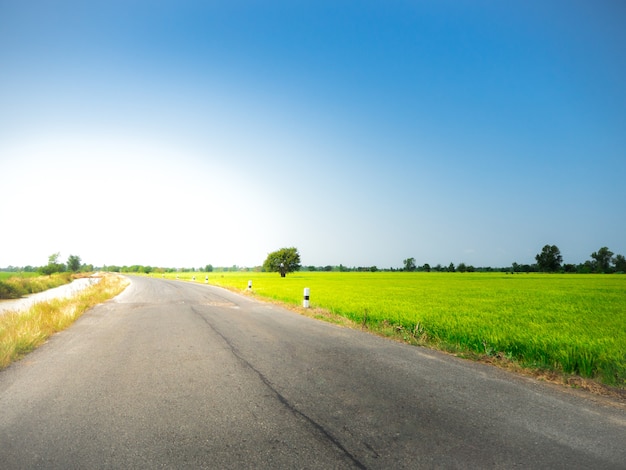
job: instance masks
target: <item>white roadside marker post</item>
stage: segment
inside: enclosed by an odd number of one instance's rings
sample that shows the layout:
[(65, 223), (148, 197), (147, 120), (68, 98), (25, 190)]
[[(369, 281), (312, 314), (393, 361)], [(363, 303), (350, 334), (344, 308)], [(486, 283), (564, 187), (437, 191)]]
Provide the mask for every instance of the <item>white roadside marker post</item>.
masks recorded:
[(309, 308), (310, 289), (307, 287), (308, 288), (304, 288), (304, 292), (303, 305), (304, 308)]
[(208, 284), (208, 275), (206, 275), (205, 278), (205, 283)]
[(252, 280), (249, 280), (248, 283), (248, 287), (247, 285), (248, 290), (251, 290), (252, 288)]

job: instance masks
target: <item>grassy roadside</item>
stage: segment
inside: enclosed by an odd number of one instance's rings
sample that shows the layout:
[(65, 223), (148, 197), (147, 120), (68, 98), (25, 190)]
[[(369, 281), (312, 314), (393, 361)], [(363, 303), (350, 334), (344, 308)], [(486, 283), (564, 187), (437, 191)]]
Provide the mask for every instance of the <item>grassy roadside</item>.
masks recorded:
[[(409, 344), (440, 350), (461, 357), (490, 364), (542, 380), (626, 400), (626, 373), (624, 360), (623, 309), (625, 299), (622, 288), (626, 278), (611, 276), (527, 276), (483, 275), (470, 276), (450, 274), (441, 276), (396, 273), (389, 280), (385, 274), (337, 274), (333, 275), (302, 273), (286, 279), (260, 273), (219, 273), (208, 276), (210, 283), (281, 305), (298, 313), (365, 331)], [(315, 294), (315, 303), (308, 309), (300, 308), (303, 285), (310, 287)], [(591, 366), (587, 368), (576, 365), (583, 361), (565, 360), (570, 357), (587, 359)], [(179, 272), (176, 277), (191, 281), (192, 274)], [(205, 282), (205, 273), (195, 273), (196, 282)], [(246, 289), (248, 280), (253, 280), (253, 290)]]
[(304, 316), (358, 330), (414, 346), (424, 347), (446, 353), (457, 357), (487, 364), (498, 367), (522, 376), (531, 377), (538, 380), (575, 389), (584, 390), (593, 394), (616, 399), (626, 405), (626, 388), (608, 385), (592, 378), (588, 378), (554, 369), (530, 367), (500, 354), (480, 354), (448, 342), (429, 337), (418, 330), (408, 330), (399, 325), (385, 323), (373, 325), (357, 322), (326, 309), (317, 307), (311, 308), (304, 308), (298, 305), (258, 295), (253, 292), (230, 286), (220, 286), (236, 293), (248, 296), (283, 307)]
[(50, 275), (29, 275), (10, 273), (12, 275), (8, 276), (2, 272), (3, 276), (0, 276), (0, 299), (16, 299), (28, 294), (37, 293), (69, 283), (75, 279), (84, 276), (84, 274), (61, 273), (57, 273)]
[(122, 292), (128, 284), (128, 280), (118, 275), (105, 274), (100, 282), (85, 289), (75, 296), (67, 299), (59, 299), (38, 303), (25, 312), (8, 312), (0, 316), (0, 370), (32, 351), (45, 342), (48, 337), (68, 327), (87, 310), (102, 302), (112, 298)]

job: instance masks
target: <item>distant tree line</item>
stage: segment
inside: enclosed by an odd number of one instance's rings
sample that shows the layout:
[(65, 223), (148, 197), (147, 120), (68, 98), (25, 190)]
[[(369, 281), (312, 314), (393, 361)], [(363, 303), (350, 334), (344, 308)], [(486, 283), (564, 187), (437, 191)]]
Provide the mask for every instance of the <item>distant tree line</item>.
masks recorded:
[(47, 264), (39, 267), (27, 266), (22, 267), (10, 266), (4, 268), (0, 268), (0, 271), (11, 272), (37, 272), (43, 275), (50, 275), (56, 273), (70, 272), (74, 273), (79, 272), (94, 272), (94, 267), (90, 264), (85, 264), (81, 262), (81, 257), (74, 255), (69, 255), (67, 261), (64, 263), (60, 262), (60, 253), (58, 252), (49, 256)]
[(605, 246), (590, 255), (591, 259), (579, 264), (572, 264), (564, 263), (560, 250), (556, 245), (545, 245), (535, 257), (536, 263), (530, 264), (519, 264), (515, 262), (509, 267), (496, 268), (488, 267), (474, 267), (461, 262), (457, 267), (451, 262), (446, 268), (440, 264), (432, 267), (427, 263), (421, 266), (417, 266), (413, 257), (403, 260), (403, 271), (446, 272), (491, 272), (495, 271), (506, 272), (543, 272), (554, 273), (558, 272), (567, 273), (626, 273), (626, 258), (620, 254), (616, 255)]
[[(563, 263), (563, 259), (559, 249), (556, 245), (545, 245), (540, 253), (535, 256), (537, 262), (534, 266), (536, 271), (545, 272), (586, 273), (622, 273), (626, 272), (626, 258), (620, 254), (615, 255), (608, 247), (601, 247), (598, 251), (594, 252), (590, 255), (591, 259), (576, 265), (575, 264)], [(514, 271), (523, 271), (524, 266), (521, 267), (514, 262), (513, 267)]]
[(246, 267), (240, 267), (236, 265), (228, 267), (214, 267), (210, 264), (199, 267), (182, 267), (178, 268), (168, 267), (159, 267), (139, 265), (124, 266), (114, 265), (105, 265), (102, 267), (102, 271), (124, 273), (137, 273), (141, 274), (187, 272), (225, 272), (234, 271), (232, 272), (261, 270), (261, 267), (250, 268)]
[(620, 254), (615, 255), (608, 247), (602, 247), (590, 255), (590, 259), (580, 264), (564, 263), (560, 250), (556, 245), (545, 245), (535, 257), (535, 264), (520, 264), (516, 262), (507, 267), (475, 267), (462, 262), (456, 265), (452, 262), (446, 265), (438, 264), (431, 266), (428, 262), (418, 266), (414, 257), (404, 258), (401, 268), (380, 268), (376, 266), (357, 266), (349, 267), (342, 264), (320, 266), (308, 265), (304, 266), (300, 265), (300, 256), (296, 248), (283, 248), (269, 254), (262, 266), (242, 267), (235, 265), (227, 267), (215, 267), (209, 264), (199, 267), (183, 267), (179, 268), (136, 265), (127, 266), (107, 265), (97, 268), (90, 264), (83, 264), (79, 256), (70, 255), (65, 263), (60, 263), (60, 253), (55, 253), (49, 256), (47, 265), (38, 267), (28, 266), (20, 267), (10, 266), (0, 269), (0, 271), (17, 272), (37, 272), (47, 275), (59, 272), (90, 272), (100, 269), (111, 272), (147, 274), (156, 273), (189, 272), (263, 272), (277, 272), (286, 274), (293, 271), (326, 272), (375, 272), (380, 271), (391, 272), (395, 271), (416, 272), (503, 272), (521, 273), (523, 272), (574, 273), (626, 273), (626, 258)]

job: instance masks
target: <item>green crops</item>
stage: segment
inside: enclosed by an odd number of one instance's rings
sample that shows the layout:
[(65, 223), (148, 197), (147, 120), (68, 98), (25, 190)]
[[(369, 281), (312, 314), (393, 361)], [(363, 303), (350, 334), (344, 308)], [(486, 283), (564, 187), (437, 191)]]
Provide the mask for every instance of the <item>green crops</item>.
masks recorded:
[[(570, 275), (479, 273), (420, 273), (386, 272), (371, 273), (301, 272), (289, 274), (284, 279), (275, 273), (225, 273), (208, 273), (210, 283), (245, 290), (249, 279), (253, 281), (253, 291), (259, 296), (301, 305), (304, 287), (310, 287), (310, 306), (328, 310), (374, 329), (388, 324), (413, 332), (418, 331), (423, 337), (453, 350), (467, 350), (481, 354), (501, 354), (528, 367), (550, 369), (597, 379), (611, 385), (626, 386), (626, 275)], [(204, 282), (206, 273), (195, 273), (196, 282)], [(191, 272), (181, 275), (191, 277)]]

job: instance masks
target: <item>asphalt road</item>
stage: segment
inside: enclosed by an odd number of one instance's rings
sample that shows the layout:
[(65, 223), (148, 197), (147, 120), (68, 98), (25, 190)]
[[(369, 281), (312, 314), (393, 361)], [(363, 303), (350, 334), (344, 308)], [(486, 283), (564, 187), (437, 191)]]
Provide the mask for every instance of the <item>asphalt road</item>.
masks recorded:
[(73, 327), (55, 336), (37, 351), (0, 373), (0, 469), (181, 468), (373, 468), (569, 468), (601, 469), (626, 468), (626, 409), (605, 399), (568, 391), (484, 365), (409, 346), (315, 320), (211, 286), (158, 279), (136, 278), (122, 295), (87, 312)]

